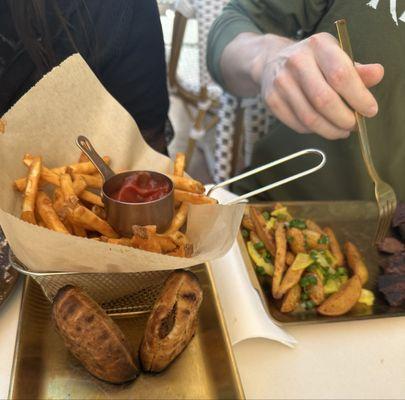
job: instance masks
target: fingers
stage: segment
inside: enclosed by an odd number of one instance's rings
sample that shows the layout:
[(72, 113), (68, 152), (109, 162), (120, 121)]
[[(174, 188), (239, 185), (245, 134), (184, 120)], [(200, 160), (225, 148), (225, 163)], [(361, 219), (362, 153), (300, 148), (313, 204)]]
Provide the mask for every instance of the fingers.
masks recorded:
[(302, 124), (299, 121), (297, 117), (291, 109), (289, 105), (283, 100), (279, 94), (274, 91), (274, 92), (269, 95), (265, 97), (266, 103), (274, 116), (295, 131), (299, 133), (310, 133), (310, 130)]
[[(334, 131), (340, 135), (347, 136), (346, 132), (352, 130), (356, 123), (354, 112), (346, 105), (342, 99), (336, 92), (327, 82), (315, 61), (311, 53), (304, 53), (299, 56), (297, 55), (289, 60), (289, 67), (293, 75), (296, 79), (300, 87), (313, 108), (327, 121), (330, 128), (335, 127)], [(327, 132), (325, 136), (330, 136)]]
[(275, 85), (277, 92), (281, 94), (282, 99), (287, 103), (293, 114), (298, 119), (299, 123), (305, 127), (307, 132), (314, 132), (328, 139), (338, 139), (348, 137), (350, 133), (350, 129), (354, 124), (355, 120), (353, 118), (353, 124), (344, 129), (338, 127), (332, 123), (313, 107), (298, 84), (294, 79), (293, 76), (285, 73), (277, 77), (275, 81)]
[(310, 38), (310, 42), (317, 62), (326, 80), (332, 88), (346, 100), (350, 107), (367, 117), (372, 117), (376, 115), (378, 111), (378, 105), (375, 99), (371, 93), (366, 87), (355, 68), (350, 58), (338, 45), (337, 41), (330, 35), (325, 34), (321, 35), (315, 35)]
[(367, 65), (356, 63), (355, 64), (356, 69), (366, 87), (369, 88), (373, 87), (379, 84), (382, 80), (384, 76), (384, 67), (380, 64), (367, 64)]

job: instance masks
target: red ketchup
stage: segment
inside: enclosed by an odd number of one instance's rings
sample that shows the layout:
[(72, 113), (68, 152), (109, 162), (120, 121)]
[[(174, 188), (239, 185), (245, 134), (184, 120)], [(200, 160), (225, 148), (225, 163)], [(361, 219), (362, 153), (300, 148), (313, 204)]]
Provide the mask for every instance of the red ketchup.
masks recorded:
[(170, 184), (167, 179), (157, 176), (153, 176), (148, 172), (134, 172), (133, 174), (125, 178), (121, 188), (115, 192), (110, 196), (112, 199), (128, 203), (141, 203), (153, 201), (161, 198), (167, 195), (171, 189)]

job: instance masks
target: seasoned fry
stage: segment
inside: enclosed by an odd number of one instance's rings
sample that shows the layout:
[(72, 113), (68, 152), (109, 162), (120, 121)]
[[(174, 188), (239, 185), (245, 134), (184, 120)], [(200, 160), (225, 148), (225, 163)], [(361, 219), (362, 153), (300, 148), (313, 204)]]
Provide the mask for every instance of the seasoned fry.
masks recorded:
[(132, 247), (132, 239), (128, 238), (109, 238), (101, 235), (100, 240), (101, 241), (108, 243), (116, 244), (125, 246)]
[(46, 226), (48, 228), (57, 232), (66, 233), (64, 234), (69, 234), (69, 232), (65, 225), (61, 222), (57, 214), (52, 205), (51, 199), (43, 192), (39, 191), (37, 195), (36, 202), (37, 209), (38, 213)]
[(364, 285), (368, 280), (368, 270), (358, 249), (352, 242), (347, 242), (344, 244), (344, 248), (348, 263), (349, 267), (352, 269), (353, 273), (359, 277), (362, 285)]
[(201, 194), (203, 194), (205, 191), (204, 185), (202, 183), (190, 178), (186, 177), (179, 176), (173, 175), (168, 175), (168, 176), (172, 181), (175, 189), (183, 190), (189, 192)]
[(0, 134), (6, 133), (5, 132), (5, 130), (6, 124), (4, 120), (0, 118)]
[(81, 226), (74, 224), (72, 224), (72, 230), (74, 234), (75, 235), (81, 237), (87, 237), (87, 233), (85, 229)]
[(63, 219), (66, 217), (66, 213), (65, 209), (64, 198), (62, 190), (59, 187), (54, 190), (53, 199), (53, 207), (57, 213), (60, 218)]
[(177, 246), (184, 246), (188, 244), (190, 244), (190, 242), (186, 235), (179, 231), (178, 231), (171, 233), (166, 236), (170, 237)]
[(135, 238), (137, 237), (143, 240), (148, 241), (152, 248), (159, 248), (161, 253), (167, 253), (175, 250), (177, 247), (176, 243), (169, 237), (164, 235), (160, 235), (156, 234), (156, 226), (133, 226), (133, 233)]
[(68, 174), (61, 174), (60, 177), (60, 185), (66, 207), (73, 209), (78, 203), (79, 201), (77, 196), (74, 190), (73, 183), (70, 175)]
[(173, 174), (176, 176), (182, 177), (184, 175), (186, 158), (184, 153), (178, 152), (176, 155), (175, 161), (174, 164), (174, 170)]
[(273, 234), (270, 230), (266, 229), (266, 222), (261, 212), (254, 207), (249, 208), (250, 217), (255, 228), (256, 233), (264, 244), (266, 248), (270, 253), (274, 258), (276, 254), (276, 246)]
[(175, 189), (174, 192), (174, 196), (175, 200), (182, 202), (187, 202), (193, 204), (218, 204), (217, 200), (198, 193), (191, 193), (183, 190)]
[(301, 294), (301, 289), (300, 285), (297, 284), (290, 289), (284, 297), (282, 303), (281, 308), (281, 312), (286, 313), (292, 312), (295, 310), (299, 303)]
[(100, 218), (106, 220), (107, 217), (105, 209), (96, 205), (93, 205), (91, 209), (91, 211), (95, 214)]
[(275, 236), (276, 250), (273, 280), (272, 281), (272, 294), (275, 299), (281, 298), (279, 291), (282, 278), (285, 268), (285, 262), (287, 246), (286, 234), (284, 226), (282, 223), (277, 223), (276, 227)]
[(168, 234), (173, 233), (177, 231), (185, 224), (187, 217), (189, 208), (189, 204), (187, 203), (182, 203), (176, 213), (173, 219), (172, 220), (170, 227), (166, 230), (165, 234)]
[(300, 279), (303, 274), (305, 270), (306, 269), (302, 269), (294, 270), (290, 267), (289, 267), (284, 276), (279, 287), (278, 292), (278, 298), (280, 298), (286, 293), (294, 286), (299, 283)]
[(303, 232), (306, 243), (308, 249), (313, 250), (311, 249), (320, 250), (327, 250), (328, 248), (328, 243), (321, 243), (321, 240), (322, 234), (318, 233), (318, 232), (307, 229), (306, 228)]
[(89, 188), (101, 189), (103, 184), (103, 180), (101, 176), (101, 175), (78, 174), (74, 174), (73, 177), (74, 179), (79, 176), (83, 178)]
[(249, 215), (245, 214), (243, 217), (242, 222), (242, 226), (250, 231), (254, 231), (255, 229), (254, 225), (253, 224), (252, 220)]
[(87, 185), (87, 184), (83, 177), (79, 175), (75, 175), (73, 179), (73, 187), (74, 193), (78, 196), (86, 189)]
[(99, 207), (103, 208), (104, 206), (104, 204), (101, 197), (97, 195), (92, 192), (85, 190), (79, 194), (79, 198), (82, 200), (87, 201), (87, 202), (98, 206)]
[(308, 229), (319, 233), (322, 234), (323, 234), (323, 231), (317, 223), (310, 219), (308, 219), (305, 221)]
[(41, 157), (36, 157), (33, 161), (29, 168), (27, 179), (27, 184), (25, 189), (23, 202), (22, 206), (22, 210), (21, 219), (27, 222), (32, 224), (36, 224), (35, 211), (35, 207), (36, 199), (38, 191), (39, 181), (41, 174), (42, 165), (42, 161)]
[(316, 284), (311, 286), (308, 290), (309, 298), (313, 301), (315, 305), (319, 305), (320, 304), (324, 301), (325, 297), (323, 281), (323, 278), (320, 273), (311, 272), (306, 274), (306, 275), (313, 276), (316, 278)]
[(293, 227), (294, 228), (289, 228), (287, 232), (287, 239), (290, 247), (294, 254), (305, 253), (306, 253), (305, 240), (304, 234), (303, 233), (300, 229)]
[(159, 242), (138, 236), (134, 235), (132, 238), (132, 246), (139, 249), (152, 252), (158, 253), (162, 253), (162, 250), (160, 245)]
[(103, 235), (110, 238), (118, 238), (119, 236), (107, 222), (99, 217), (91, 211), (83, 206), (78, 205), (71, 211), (70, 218), (73, 223), (81, 226), (87, 230), (94, 231), (98, 232)]
[(325, 227), (324, 230), (325, 234), (328, 236), (329, 242), (330, 247), (332, 255), (334, 256), (337, 262), (337, 266), (343, 266), (345, 261), (344, 260), (344, 256), (339, 243), (334, 232), (330, 227)]
[(178, 257), (182, 257), (189, 258), (192, 256), (193, 252), (193, 247), (190, 243), (183, 246), (178, 247), (177, 249), (171, 252), (167, 253), (167, 255)]
[(357, 302), (360, 297), (362, 285), (359, 276), (355, 275), (342, 285), (338, 292), (334, 293), (323, 302), (317, 309), (320, 314), (328, 316), (337, 316), (342, 315), (348, 312)]
[[(74, 164), (69, 165), (67, 168), (67, 173), (72, 174), (89, 174), (98, 173), (98, 171), (91, 161), (87, 161), (89, 162), (81, 162)], [(107, 164), (111, 163), (110, 162), (110, 158), (107, 156), (102, 157)]]
[(82, 152), (81, 153), (79, 157), (78, 162), (81, 163), (90, 161), (86, 154)]
[(295, 259), (295, 258), (294, 254), (289, 251), (287, 251), (286, 256), (286, 263), (288, 266), (292, 265)]

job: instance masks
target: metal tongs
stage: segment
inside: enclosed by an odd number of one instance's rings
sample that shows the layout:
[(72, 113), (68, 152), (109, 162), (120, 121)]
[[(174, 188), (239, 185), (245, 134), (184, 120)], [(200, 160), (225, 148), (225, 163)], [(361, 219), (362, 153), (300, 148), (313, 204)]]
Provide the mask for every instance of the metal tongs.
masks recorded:
[(230, 205), (246, 201), (246, 199), (277, 187), (318, 171), (320, 169), (326, 164), (326, 156), (324, 152), (318, 149), (306, 149), (274, 161), (239, 175), (217, 184), (210, 188), (207, 194), (209, 197), (213, 191), (223, 187), (269, 169), (275, 166), (286, 162), (290, 160), (310, 154), (315, 154), (321, 157), (321, 161), (315, 166), (291, 176), (280, 180), (263, 187), (257, 189), (222, 204)]

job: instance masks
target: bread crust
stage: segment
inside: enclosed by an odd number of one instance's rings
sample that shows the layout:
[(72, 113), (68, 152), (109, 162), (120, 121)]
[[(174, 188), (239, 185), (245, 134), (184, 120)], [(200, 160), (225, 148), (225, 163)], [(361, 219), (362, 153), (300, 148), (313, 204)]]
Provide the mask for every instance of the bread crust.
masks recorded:
[(198, 318), (198, 311), (202, 301), (203, 293), (200, 285), (195, 275), (189, 271), (177, 270), (170, 274), (164, 285), (163, 289), (153, 308), (148, 320), (144, 336), (139, 351), (139, 353), (142, 369), (147, 372), (159, 372), (165, 369), (186, 347), (194, 335), (196, 330)]
[(99, 305), (80, 289), (76, 287), (68, 285), (59, 290), (54, 300), (52, 311), (53, 321), (66, 346), (91, 374), (102, 380), (112, 383), (122, 383), (135, 379), (140, 373), (135, 363), (133, 352), (127, 340), (121, 330)]

